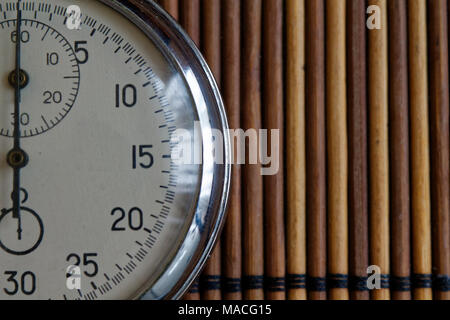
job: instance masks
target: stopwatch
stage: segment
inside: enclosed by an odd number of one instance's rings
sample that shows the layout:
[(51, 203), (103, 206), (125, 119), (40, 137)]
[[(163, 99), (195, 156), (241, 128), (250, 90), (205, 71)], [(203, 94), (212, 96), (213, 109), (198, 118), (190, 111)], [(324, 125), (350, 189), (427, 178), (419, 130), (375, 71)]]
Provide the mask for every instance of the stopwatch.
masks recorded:
[(11, 1), (0, 0), (0, 171), (0, 299), (173, 299), (180, 298), (201, 270), (223, 225), (230, 181), (230, 146), (226, 116), (218, 88), (208, 67), (198, 50), (182, 29), (155, 2), (139, 0), (67, 0)]

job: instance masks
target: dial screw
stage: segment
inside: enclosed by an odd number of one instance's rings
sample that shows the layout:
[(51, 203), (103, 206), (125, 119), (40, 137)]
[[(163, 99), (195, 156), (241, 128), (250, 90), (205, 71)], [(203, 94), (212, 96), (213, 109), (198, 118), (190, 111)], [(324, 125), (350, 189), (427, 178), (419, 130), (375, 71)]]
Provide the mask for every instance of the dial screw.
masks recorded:
[(26, 166), (28, 164), (29, 158), (26, 152), (20, 149), (16, 150), (15, 148), (8, 153), (7, 158), (7, 163), (13, 168), (22, 168)]
[[(29, 81), (29, 77), (28, 73), (21, 69), (19, 73), (19, 85), (20, 89), (22, 89), (26, 87), (28, 85)], [(16, 71), (14, 70), (9, 74), (8, 79), (8, 81), (10, 85), (14, 88), (15, 88), (17, 84), (17, 80)]]

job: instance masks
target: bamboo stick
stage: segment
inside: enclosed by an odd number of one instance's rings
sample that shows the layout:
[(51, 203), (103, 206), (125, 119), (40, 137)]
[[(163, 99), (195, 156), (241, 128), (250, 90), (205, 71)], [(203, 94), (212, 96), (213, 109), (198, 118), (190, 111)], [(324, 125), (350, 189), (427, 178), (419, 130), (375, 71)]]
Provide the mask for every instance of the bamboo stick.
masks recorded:
[(447, 1), (441, 0), (429, 0), (428, 5), (429, 36), (430, 88), (430, 110), (431, 144), (431, 186), (433, 230), (433, 267), (435, 279), (435, 298), (442, 300), (450, 300), (450, 293), (448, 285), (450, 271), (449, 222), (450, 209), (449, 204), (450, 183), (449, 168), (449, 92), (448, 36), (447, 7)]
[(214, 75), (219, 86), (221, 81), (221, 35), (222, 37), (221, 28), (221, 0), (201, 0), (202, 10), (202, 48), (203, 54)]
[[(243, 193), (243, 215), (243, 227), (244, 243), (243, 247), (244, 261), (244, 300), (259, 300), (264, 299), (263, 283), (264, 271), (264, 256), (263, 207), (263, 179), (261, 173), (261, 163), (251, 164), (247, 161), (243, 171), (244, 180)], [(261, 53), (261, 34), (262, 4), (261, 0), (248, 0), (243, 2), (243, 44), (242, 67), (242, 114), (244, 130), (250, 129), (259, 130), (261, 126), (261, 63), (260, 59)], [(246, 147), (247, 154), (250, 148), (247, 142)]]
[(327, 104), (327, 124), (328, 186), (328, 286), (329, 300), (348, 300), (348, 219), (347, 184), (348, 180), (347, 129), (346, 62), (346, 38), (345, 33), (346, 29), (346, 1), (327, 0), (326, 5), (327, 33), (326, 31), (327, 51), (326, 84)]
[(180, 5), (180, 17), (181, 23), (183, 27), (187, 32), (197, 46), (200, 47), (201, 36), (200, 21), (200, 0), (181, 0)]
[(389, 286), (388, 280), (390, 267), (389, 250), (389, 157), (388, 134), (388, 47), (387, 4), (387, 0), (369, 0), (369, 5), (375, 5), (379, 7), (381, 12), (381, 29), (369, 30), (369, 98), (370, 130), (369, 134), (370, 154), (370, 224), (371, 246), (370, 254), (372, 265), (380, 266), (382, 275), (381, 289), (372, 291), (372, 297), (376, 300), (390, 299)]
[[(239, 0), (222, 0), (223, 16), (222, 14), (223, 37), (223, 47), (222, 64), (223, 74), (222, 78), (223, 90), (223, 95), (228, 116), (230, 128), (236, 129), (240, 128), (240, 53), (241, 25), (240, 21), (241, 5)], [(224, 280), (223, 297), (227, 300), (242, 300), (241, 282), (242, 272), (242, 265), (241, 212), (241, 168), (235, 156), (235, 164), (233, 167), (231, 193), (227, 221), (225, 225), (223, 240), (223, 270)], [(237, 147), (234, 147), (235, 153), (237, 155)]]
[(324, 0), (306, 1), (306, 65), (307, 69), (306, 76), (306, 110), (307, 136), (306, 142), (307, 168), (307, 195), (308, 257), (308, 294), (310, 300), (326, 300), (326, 169), (325, 95), (325, 37)]
[(367, 269), (369, 265), (368, 208), (368, 180), (367, 111), (367, 93), (366, 84), (367, 80), (366, 43), (366, 0), (352, 0), (347, 2), (347, 32), (348, 100), (349, 169), (349, 222), (350, 286), (351, 300), (369, 300), (369, 294), (367, 286)]
[(408, 4), (409, 22), (409, 58), (410, 76), (411, 140), (412, 207), (412, 219), (413, 275), (414, 299), (419, 300), (432, 300), (431, 282), (432, 264), (431, 250), (430, 171), (429, 147), (428, 80), (427, 55), (427, 34), (426, 11), (426, 0), (409, 0)]
[(287, 231), (287, 275), (288, 296), (289, 300), (307, 300), (306, 283), (306, 188), (305, 113), (305, 9), (305, 0), (287, 0), (286, 4), (287, 38), (287, 64), (286, 68), (287, 104), (286, 118), (287, 131), (286, 140), (287, 162)]
[(409, 116), (408, 85), (408, 43), (407, 20), (407, 0), (388, 1), (389, 27), (389, 66), (390, 102), (389, 113), (390, 141), (390, 195), (391, 225), (391, 257), (392, 261), (391, 291), (393, 300), (411, 300), (410, 259), (410, 205), (409, 160)]
[(176, 20), (180, 19), (179, 18), (179, 4), (178, 0), (159, 0), (160, 5)]
[[(285, 242), (284, 209), (284, 124), (283, 73), (283, 0), (265, 0), (263, 3), (264, 31), (264, 126), (268, 131), (268, 153), (273, 157), (278, 152), (279, 162), (279, 169), (277, 173), (264, 176), (264, 182), (265, 232), (265, 264), (266, 300), (282, 300), (286, 299), (285, 288)], [(278, 148), (276, 151), (271, 148), (274, 137), (272, 130), (279, 130), (279, 139), (275, 142)], [(272, 160), (268, 166), (274, 166), (276, 161)]]
[[(201, 0), (202, 12), (202, 48), (203, 54), (219, 86), (221, 78), (221, 11), (220, 0)], [(221, 300), (221, 242), (219, 238), (206, 265), (201, 278), (201, 296), (203, 300)]]

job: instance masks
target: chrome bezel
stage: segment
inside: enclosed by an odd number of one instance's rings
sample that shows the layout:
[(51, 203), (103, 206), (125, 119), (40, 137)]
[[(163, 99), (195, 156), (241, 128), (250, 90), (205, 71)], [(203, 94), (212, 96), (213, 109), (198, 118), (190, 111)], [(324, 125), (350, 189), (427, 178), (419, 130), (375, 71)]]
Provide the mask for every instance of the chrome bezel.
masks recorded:
[[(203, 148), (203, 164), (201, 168), (201, 183), (192, 221), (185, 237), (175, 256), (156, 281), (139, 298), (146, 299), (180, 299), (199, 274), (211, 252), (224, 223), (230, 184), (231, 172), (231, 151), (226, 114), (219, 90), (211, 71), (198, 49), (182, 28), (162, 9), (154, 1), (140, 0), (98, 0), (120, 13), (145, 33), (150, 40), (154, 42), (164, 55), (170, 58), (175, 62), (188, 85), (193, 97), (201, 128)], [(217, 129), (223, 132), (224, 141), (223, 152), (225, 160), (224, 164), (215, 164), (212, 151), (212, 129)]]

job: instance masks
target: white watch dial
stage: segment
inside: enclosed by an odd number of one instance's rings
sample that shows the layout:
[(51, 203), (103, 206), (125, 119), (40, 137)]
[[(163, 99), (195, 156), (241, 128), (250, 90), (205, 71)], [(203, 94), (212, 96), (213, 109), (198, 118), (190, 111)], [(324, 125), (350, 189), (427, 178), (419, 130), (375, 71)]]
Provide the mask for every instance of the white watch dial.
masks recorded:
[[(192, 220), (201, 183), (202, 165), (175, 165), (171, 159), (171, 133), (180, 128), (194, 132), (194, 123), (198, 118), (191, 89), (176, 64), (139, 28), (126, 17), (99, 1), (75, 0), (21, 1), (21, 69), (29, 82), (21, 88), (20, 113), (16, 120), (14, 74), (16, 65), (17, 18), (16, 1), (0, 0), (0, 111), (0, 209), (0, 299), (118, 299), (137, 298), (148, 290), (169, 264), (184, 239)], [(14, 209), (14, 170), (5, 159), (14, 146), (15, 137), (30, 159), (20, 171), (20, 207), (17, 214)], [(15, 120), (20, 121), (20, 138), (14, 136)], [(68, 21), (67, 8), (74, 5), (74, 16)], [(76, 17), (78, 7), (81, 14), (81, 23), (78, 29)], [(77, 267), (69, 270), (75, 274), (67, 274), (70, 265)]]

